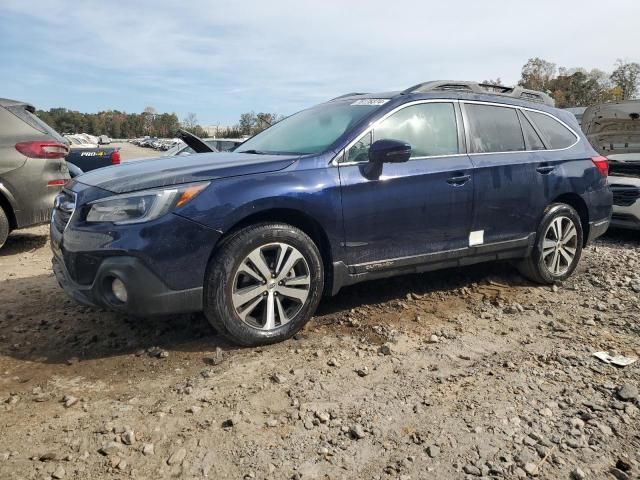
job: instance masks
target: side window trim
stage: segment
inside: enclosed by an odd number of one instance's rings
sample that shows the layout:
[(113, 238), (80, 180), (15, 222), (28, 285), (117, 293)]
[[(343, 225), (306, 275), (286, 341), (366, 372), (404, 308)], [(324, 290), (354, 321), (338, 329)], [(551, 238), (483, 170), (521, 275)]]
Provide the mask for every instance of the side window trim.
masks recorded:
[(545, 140), (546, 135), (542, 135), (542, 133), (537, 126), (533, 120), (528, 114), (529, 111), (548, 116), (549, 117), (563, 126), (567, 129), (573, 134), (576, 139), (572, 144), (566, 147), (559, 149), (548, 149), (548, 151), (559, 151), (568, 149), (574, 147), (580, 140), (580, 136), (575, 132), (576, 131), (563, 121), (555, 116), (543, 111), (523, 107), (521, 109), (523, 113), (532, 125), (545, 145), (547, 143)]
[[(580, 137), (573, 128), (568, 125), (563, 121), (550, 113), (532, 108), (506, 104), (482, 101), (466, 100), (458, 100), (462, 111), (462, 115), (464, 123), (466, 144), (470, 146), (469, 124), (468, 117), (465, 108), (465, 104), (476, 104), (511, 108), (516, 110), (520, 110), (531, 124), (543, 143), (547, 148), (543, 151), (550, 152), (567, 150), (574, 147), (580, 141)], [(543, 136), (535, 124), (527, 114), (528, 110), (534, 112), (548, 116), (569, 130), (573, 134), (576, 139), (574, 143), (566, 147), (559, 149), (550, 149), (547, 144)], [(542, 150), (523, 150), (525, 151), (501, 152), (485, 152), (477, 153), (469, 152), (469, 155), (492, 155), (508, 153), (510, 154), (539, 152)]]
[(454, 108), (456, 120), (456, 124), (458, 137), (458, 146), (459, 154), (466, 155), (468, 152), (468, 143), (466, 135), (466, 130), (463, 118), (464, 112), (463, 112), (459, 101), (454, 102)]
[[(530, 117), (525, 109), (520, 109), (520, 111), (532, 127), (537, 134), (540, 139), (545, 146), (545, 150), (550, 151), (548, 150), (552, 150), (549, 145), (547, 140), (538, 127), (533, 121), (531, 117)], [(571, 132), (575, 134), (576, 133), (571, 130)]]
[[(518, 109), (518, 118), (520, 123), (524, 138), (525, 142), (525, 150), (528, 151), (536, 151), (536, 152), (549, 150), (549, 145), (547, 144), (535, 125), (531, 122), (528, 116), (526, 116), (522, 109)], [(528, 124), (533, 130), (544, 147), (544, 149), (534, 149), (529, 143), (529, 141), (525, 132), (525, 126), (522, 121), (528, 122)]]
[(458, 108), (460, 101), (456, 99), (428, 99), (424, 100), (418, 100), (406, 103), (399, 106), (388, 112), (371, 124), (360, 134), (350, 142), (332, 158), (330, 165), (337, 166), (345, 166), (362, 164), (367, 162), (346, 162), (348, 150), (352, 147), (368, 134), (374, 130), (381, 123), (389, 117), (399, 111), (409, 107), (422, 104), (437, 103), (449, 103), (453, 104), (456, 120), (456, 125), (458, 132), (458, 148), (459, 152), (457, 154), (439, 155), (412, 157), (409, 161), (433, 158), (440, 158), (462, 156), (467, 155), (466, 150), (466, 141), (462, 144), (460, 141), (461, 132), (460, 123)]

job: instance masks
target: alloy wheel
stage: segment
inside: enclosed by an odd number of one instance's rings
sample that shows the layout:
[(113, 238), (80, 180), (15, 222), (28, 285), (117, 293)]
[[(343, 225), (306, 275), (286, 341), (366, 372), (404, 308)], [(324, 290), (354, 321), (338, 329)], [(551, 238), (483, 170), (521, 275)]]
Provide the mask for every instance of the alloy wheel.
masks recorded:
[(549, 272), (556, 276), (561, 276), (567, 272), (575, 258), (578, 245), (577, 244), (578, 238), (576, 226), (572, 220), (565, 216), (560, 216), (553, 219), (547, 229), (543, 240), (542, 253), (543, 260)]
[(311, 285), (310, 269), (306, 260), (300, 251), (291, 245), (284, 243), (269, 243), (255, 249), (244, 258), (235, 272), (232, 289), (232, 302), (236, 313), (244, 323), (254, 328), (265, 330), (272, 330), (285, 324), (295, 317), (305, 304), (309, 296)]

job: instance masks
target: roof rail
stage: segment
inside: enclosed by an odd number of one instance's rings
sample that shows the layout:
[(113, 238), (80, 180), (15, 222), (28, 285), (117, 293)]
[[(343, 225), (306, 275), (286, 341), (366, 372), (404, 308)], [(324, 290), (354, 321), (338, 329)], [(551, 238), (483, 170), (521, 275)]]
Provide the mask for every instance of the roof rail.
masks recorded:
[(555, 100), (545, 93), (538, 91), (523, 88), (519, 86), (509, 87), (498, 85), (488, 84), (469, 81), (430, 81), (421, 83), (413, 86), (403, 91), (402, 94), (417, 93), (425, 93), (435, 91), (464, 91), (472, 93), (507, 96), (510, 97), (543, 104), (551, 106), (555, 106)]
[(331, 99), (326, 102), (329, 102), (343, 98), (349, 97), (352, 96), (366, 95), (368, 93), (360, 92), (353, 92), (345, 94), (344, 94), (337, 97)]

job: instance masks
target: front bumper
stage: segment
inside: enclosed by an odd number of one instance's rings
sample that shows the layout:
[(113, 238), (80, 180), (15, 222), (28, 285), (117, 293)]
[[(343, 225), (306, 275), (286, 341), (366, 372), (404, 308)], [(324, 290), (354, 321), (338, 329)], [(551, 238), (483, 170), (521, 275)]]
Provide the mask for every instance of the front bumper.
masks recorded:
[[(87, 203), (108, 193), (76, 184), (73, 190), (65, 190), (57, 199), (50, 225), (50, 243), (53, 254), (53, 269), (60, 285), (73, 298), (82, 304), (111, 309), (139, 316), (160, 315), (201, 311), (203, 307), (203, 289), (206, 271), (212, 251), (220, 236), (219, 232), (176, 214), (170, 213), (150, 222), (120, 226), (109, 223), (90, 224), (82, 220)], [(113, 293), (112, 286), (115, 279), (121, 280), (125, 285), (127, 297), (125, 302), (119, 301)]]
[(611, 224), (612, 227), (629, 229), (640, 230), (640, 179), (632, 177), (613, 176), (611, 182), (611, 189), (613, 193), (613, 214)]
[[(202, 310), (203, 287), (199, 287), (182, 290), (173, 290), (168, 287), (137, 258), (125, 256), (107, 257), (101, 262), (96, 274), (92, 283), (88, 285), (82, 285), (75, 282), (71, 277), (63, 261), (59, 257), (54, 255), (53, 262), (53, 269), (59, 284), (70, 296), (80, 303), (86, 305), (107, 308), (140, 316), (163, 315), (167, 314), (196, 312)], [(126, 286), (128, 297), (126, 303), (121, 302), (112, 294), (111, 285), (116, 278), (121, 280)]]
[(634, 205), (628, 206), (614, 206), (612, 219), (611, 222), (611, 226), (617, 228), (640, 230), (640, 199)]

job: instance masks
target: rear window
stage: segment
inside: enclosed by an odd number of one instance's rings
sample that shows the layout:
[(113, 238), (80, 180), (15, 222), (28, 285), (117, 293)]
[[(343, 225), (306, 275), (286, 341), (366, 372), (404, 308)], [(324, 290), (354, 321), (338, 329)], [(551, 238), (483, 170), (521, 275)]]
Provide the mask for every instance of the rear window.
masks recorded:
[(551, 116), (536, 112), (530, 111), (526, 111), (527, 115), (531, 118), (543, 136), (545, 142), (549, 147), (551, 149), (559, 149), (566, 148), (574, 144), (577, 140), (576, 136), (567, 128)]
[(521, 151), (526, 150), (522, 131), (516, 110), (512, 108), (475, 104), (464, 104), (469, 123), (470, 149), (472, 153), (506, 152)]
[(42, 133), (50, 135), (55, 139), (64, 143), (66, 143), (62, 137), (57, 132), (35, 115), (26, 109), (25, 105), (13, 105), (5, 107), (7, 110), (35, 129)]

